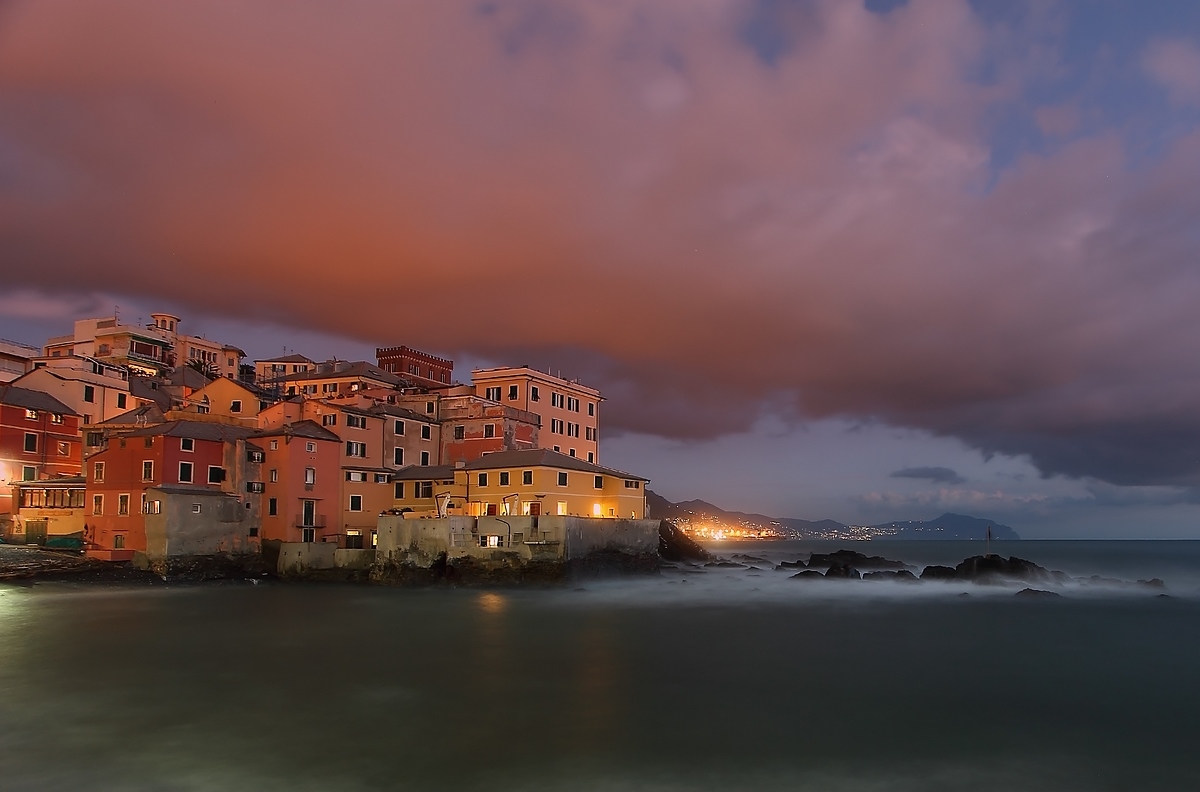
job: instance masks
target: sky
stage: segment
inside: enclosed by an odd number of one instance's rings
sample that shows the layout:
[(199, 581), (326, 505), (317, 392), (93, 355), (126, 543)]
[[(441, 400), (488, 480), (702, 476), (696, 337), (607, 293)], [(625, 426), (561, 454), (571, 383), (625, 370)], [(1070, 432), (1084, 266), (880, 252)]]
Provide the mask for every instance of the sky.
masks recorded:
[(475, 365), (535, 365), (578, 379), (603, 391), (601, 462), (647, 475), (662, 495), (775, 515), (862, 523), (931, 518), (947, 510), (1000, 520), (1029, 537), (1200, 537), (1200, 116), (1200, 4), (1192, 2), (889, 0), (579, 0), (312, 3), (0, 1), (0, 336), (38, 345), (84, 315), (144, 316), (164, 306), (184, 316), (184, 329), (238, 344), (256, 358), (295, 350), (316, 358), (371, 359), (375, 345), (407, 344), (454, 358), (460, 379)]

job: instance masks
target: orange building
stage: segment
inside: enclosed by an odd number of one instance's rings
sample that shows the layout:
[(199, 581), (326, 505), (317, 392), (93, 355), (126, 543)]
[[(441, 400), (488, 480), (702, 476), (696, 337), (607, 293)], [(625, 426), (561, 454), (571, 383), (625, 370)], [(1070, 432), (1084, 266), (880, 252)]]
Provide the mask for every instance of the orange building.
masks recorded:
[(503, 367), (473, 370), (473, 384), (476, 395), (491, 401), (538, 415), (540, 419), (538, 446), (581, 459), (594, 464), (599, 462), (599, 407), (602, 400), (599, 391), (578, 383), (525, 367)]
[(340, 508), (341, 440), (337, 435), (311, 420), (301, 420), (261, 431), (255, 435), (254, 442), (264, 450), (262, 497), (263, 495), (262, 539), (291, 542), (314, 542), (337, 541)]

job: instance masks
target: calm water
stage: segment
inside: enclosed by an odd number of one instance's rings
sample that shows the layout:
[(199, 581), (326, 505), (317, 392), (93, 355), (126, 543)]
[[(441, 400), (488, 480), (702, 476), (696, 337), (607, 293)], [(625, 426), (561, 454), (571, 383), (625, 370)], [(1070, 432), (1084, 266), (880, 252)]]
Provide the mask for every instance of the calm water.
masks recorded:
[[(1170, 599), (1143, 587), (1067, 586), (1062, 600), (1023, 600), (1006, 587), (795, 581), (773, 570), (677, 570), (653, 579), (584, 584), (584, 590), (532, 591), (388, 590), (348, 586), (240, 585), (138, 589), (76, 588), (59, 584), (0, 589), (0, 789), (6, 790), (751, 790), (1197, 790), (1200, 785), (1200, 543), (1022, 543), (995, 547), (1077, 575), (1166, 579)], [(956, 561), (981, 549), (979, 543), (869, 543), (854, 548), (918, 563)], [(722, 548), (776, 559), (800, 557), (814, 545), (778, 543)]]

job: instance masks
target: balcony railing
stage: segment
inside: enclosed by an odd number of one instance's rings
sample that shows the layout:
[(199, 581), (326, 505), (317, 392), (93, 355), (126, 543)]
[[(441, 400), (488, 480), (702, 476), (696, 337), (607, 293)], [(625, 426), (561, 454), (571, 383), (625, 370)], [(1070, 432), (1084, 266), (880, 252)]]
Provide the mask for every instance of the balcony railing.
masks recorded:
[(326, 517), (323, 515), (316, 516), (306, 523), (303, 516), (298, 516), (295, 521), (295, 527), (300, 528), (326, 528)]

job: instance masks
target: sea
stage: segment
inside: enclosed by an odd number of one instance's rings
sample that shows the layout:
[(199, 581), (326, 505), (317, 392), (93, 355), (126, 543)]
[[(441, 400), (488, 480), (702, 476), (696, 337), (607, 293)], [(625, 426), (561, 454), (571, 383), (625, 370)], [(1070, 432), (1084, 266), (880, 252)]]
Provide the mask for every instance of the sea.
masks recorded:
[(982, 542), (781, 542), (725, 543), (713, 549), (744, 567), (676, 566), (657, 576), (581, 581), (553, 589), (411, 589), (270, 582), (116, 587), (48, 583), (0, 587), (0, 791), (62, 790), (207, 792), (211, 790), (566, 790), (577, 791), (775, 790), (886, 791), (1200, 790), (1200, 542), (994, 542), (991, 551), (1025, 558), (1075, 578), (1049, 589), (1061, 596), (1017, 596), (1023, 586), (795, 579), (776, 563), (844, 547), (913, 564), (951, 564), (982, 551)]

